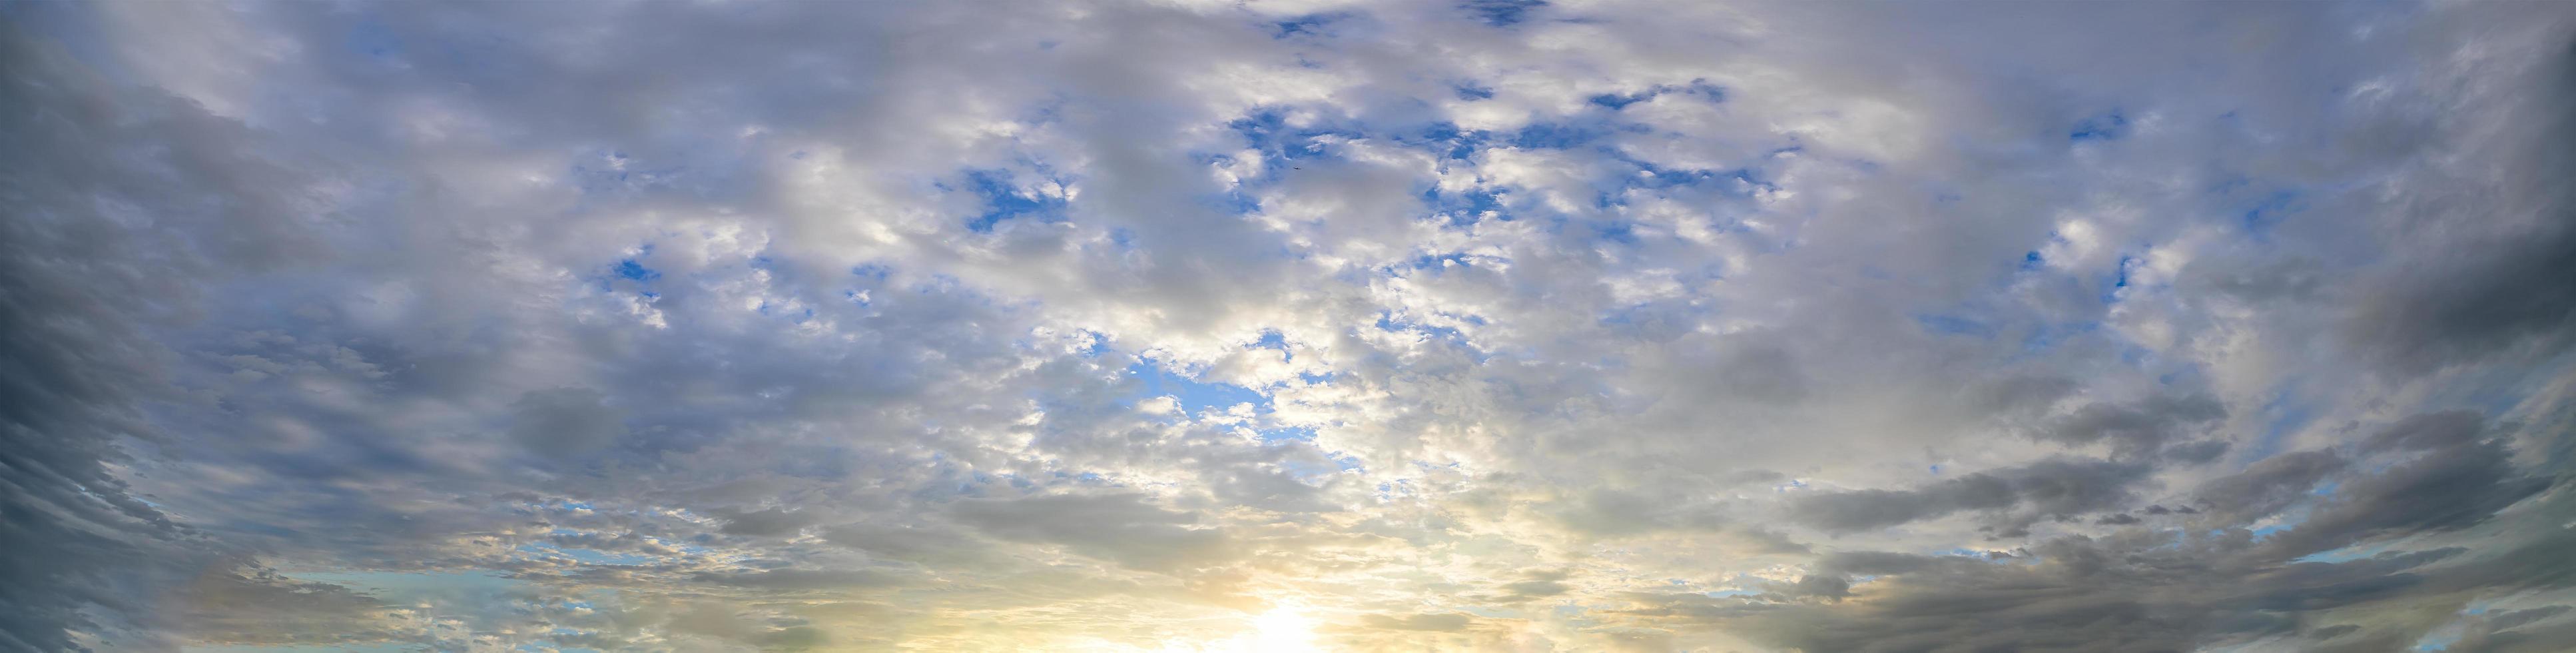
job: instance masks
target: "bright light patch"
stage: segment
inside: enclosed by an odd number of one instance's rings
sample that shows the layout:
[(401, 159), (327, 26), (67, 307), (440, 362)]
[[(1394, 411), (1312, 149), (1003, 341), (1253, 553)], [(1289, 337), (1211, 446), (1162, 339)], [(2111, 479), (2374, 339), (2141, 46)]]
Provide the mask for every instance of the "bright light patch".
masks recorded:
[(1314, 621), (1295, 606), (1279, 606), (1254, 618), (1253, 625), (1255, 640), (1247, 650), (1268, 653), (1282, 653), (1315, 651)]

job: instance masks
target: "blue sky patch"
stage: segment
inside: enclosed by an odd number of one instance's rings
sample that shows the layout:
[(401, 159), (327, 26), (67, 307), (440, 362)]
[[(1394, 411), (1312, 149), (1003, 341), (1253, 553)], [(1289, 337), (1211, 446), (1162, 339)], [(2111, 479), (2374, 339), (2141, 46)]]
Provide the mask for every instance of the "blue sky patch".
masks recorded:
[(630, 280), (642, 282), (648, 282), (662, 277), (659, 272), (644, 266), (634, 259), (623, 259), (615, 266), (614, 271), (617, 276)]
[(1454, 123), (1438, 122), (1427, 126), (1412, 135), (1400, 135), (1391, 140), (1406, 146), (1438, 153), (1449, 160), (1470, 160), (1476, 151), (1485, 147), (1489, 139), (1486, 132), (1461, 130)]
[(1481, 188), (1463, 191), (1444, 193), (1435, 188), (1426, 188), (1422, 194), (1423, 200), (1433, 214), (1448, 216), (1448, 225), (1454, 227), (1465, 227), (1481, 221), (1491, 214), (1495, 219), (1507, 221), (1512, 218), (1506, 210), (1507, 189)]
[(1468, 0), (1457, 5), (1489, 26), (1508, 27), (1528, 20), (1528, 12), (1548, 4), (1542, 0)]
[(2266, 234), (2287, 216), (2304, 208), (2301, 202), (2303, 194), (2297, 191), (2285, 189), (2273, 192), (2256, 202), (2241, 213), (2241, 223), (2248, 232), (2259, 237)]
[(1355, 139), (1365, 137), (1361, 131), (1327, 126), (1296, 127), (1288, 124), (1286, 112), (1276, 107), (1250, 113), (1227, 124), (1242, 137), (1247, 147), (1260, 151), (1273, 167), (1300, 161), (1333, 158), (1321, 139), (1328, 136)]
[(1142, 392), (1137, 399), (1166, 396), (1175, 397), (1182, 407), (1195, 413), (1212, 409), (1221, 411), (1238, 404), (1253, 404), (1257, 410), (1265, 410), (1270, 401), (1258, 391), (1230, 384), (1202, 382), (1173, 372), (1153, 362), (1141, 361), (1127, 367), (1127, 373), (1141, 382)]
[(1512, 134), (1509, 139), (1511, 146), (1521, 149), (1569, 149), (1592, 144), (1612, 134), (1615, 130), (1607, 124), (1586, 125), (1537, 122), (1525, 126)]
[(1622, 94), (1612, 93), (1598, 94), (1589, 98), (1589, 103), (1616, 111), (1637, 103), (1647, 101), (1668, 93), (1683, 93), (1698, 96), (1710, 102), (1721, 102), (1727, 97), (1723, 88), (1705, 80), (1694, 80), (1686, 85), (1657, 85), (1646, 90)]
[(1068, 204), (1064, 198), (1023, 189), (1015, 181), (1015, 176), (1004, 170), (970, 170), (965, 175), (965, 190), (973, 193), (982, 200), (983, 211), (966, 222), (969, 229), (981, 233), (990, 233), (1001, 223), (1011, 219), (1033, 218), (1045, 222), (1060, 221)]
[(1349, 14), (1329, 13), (1320, 13), (1302, 16), (1272, 23), (1274, 38), (1284, 39), (1300, 35), (1331, 36), (1329, 25), (1336, 21), (1349, 17)]
[(2113, 111), (2085, 118), (2077, 122), (2069, 132), (2068, 140), (2077, 142), (2092, 141), (2108, 141), (2124, 139), (2130, 132), (2130, 123), (2124, 115), (2117, 111)]

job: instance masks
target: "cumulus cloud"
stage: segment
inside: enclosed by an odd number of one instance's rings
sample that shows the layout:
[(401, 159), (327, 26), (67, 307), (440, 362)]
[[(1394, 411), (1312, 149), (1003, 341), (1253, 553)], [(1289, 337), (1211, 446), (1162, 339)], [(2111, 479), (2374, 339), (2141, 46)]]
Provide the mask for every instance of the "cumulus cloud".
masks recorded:
[(0, 17), (0, 650), (152, 651), (195, 646), (389, 646), (455, 650), (1215, 650), (1273, 640), (1352, 650), (2549, 650), (2576, 632), (2570, 464), (2576, 464), (2576, 149), (2576, 13), (2558, 4), (2127, 4), (1882, 6), (1800, 3), (1111, 2), (29, 5)]

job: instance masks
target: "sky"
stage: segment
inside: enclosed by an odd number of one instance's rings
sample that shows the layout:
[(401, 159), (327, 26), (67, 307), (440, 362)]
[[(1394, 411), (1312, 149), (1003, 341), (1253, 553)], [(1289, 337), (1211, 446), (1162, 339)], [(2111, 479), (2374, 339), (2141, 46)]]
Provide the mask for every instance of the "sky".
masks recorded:
[(0, 3), (0, 653), (71, 651), (2217, 651), (2555, 651), (2576, 638), (2576, 152), (2576, 3), (1970, 3), (1215, 0), (758, 2)]

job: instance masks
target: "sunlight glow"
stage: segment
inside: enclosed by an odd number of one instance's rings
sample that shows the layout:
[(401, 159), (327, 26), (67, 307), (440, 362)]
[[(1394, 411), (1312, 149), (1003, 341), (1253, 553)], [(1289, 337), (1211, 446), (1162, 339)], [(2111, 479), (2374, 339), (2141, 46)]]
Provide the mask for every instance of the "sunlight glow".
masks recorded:
[(1313, 620), (1294, 606), (1278, 606), (1253, 619), (1253, 640), (1245, 650), (1266, 653), (1300, 653), (1316, 650)]

